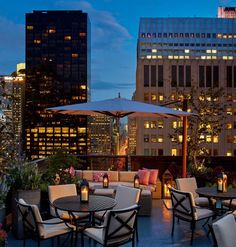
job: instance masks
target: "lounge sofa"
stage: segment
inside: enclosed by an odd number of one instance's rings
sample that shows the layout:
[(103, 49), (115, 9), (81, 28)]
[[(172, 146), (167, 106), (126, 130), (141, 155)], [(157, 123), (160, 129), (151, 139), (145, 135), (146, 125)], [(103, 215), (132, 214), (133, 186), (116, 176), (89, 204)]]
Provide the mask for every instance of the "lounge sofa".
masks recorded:
[[(89, 181), (89, 185), (92, 189), (93, 188), (97, 185), (102, 184), (102, 174), (107, 173), (109, 177), (109, 185), (114, 186), (116, 186), (120, 184), (128, 186), (133, 186), (134, 175), (138, 173), (135, 171), (108, 171), (88, 170), (76, 170), (76, 176), (78, 176), (82, 179), (83, 178), (87, 179)], [(161, 186), (161, 182), (159, 178), (157, 178), (156, 185), (152, 184), (144, 185), (140, 184), (140, 188), (151, 191), (152, 197), (154, 199), (159, 199), (162, 197), (161, 192), (162, 191)]]

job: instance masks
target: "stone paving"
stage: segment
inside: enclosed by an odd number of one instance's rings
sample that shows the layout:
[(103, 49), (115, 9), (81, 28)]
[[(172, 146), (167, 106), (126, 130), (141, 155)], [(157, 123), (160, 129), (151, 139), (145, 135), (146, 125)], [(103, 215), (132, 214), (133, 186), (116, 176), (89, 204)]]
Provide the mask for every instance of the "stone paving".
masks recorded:
[[(165, 247), (170, 246), (177, 247), (190, 246), (190, 241), (191, 233), (190, 226), (188, 223), (181, 221), (178, 223), (176, 223), (175, 229), (175, 233), (173, 238), (171, 237), (172, 217), (172, 212), (165, 207), (162, 200), (152, 200), (153, 208), (151, 217), (140, 217), (138, 222), (139, 226), (139, 241), (136, 247), (146, 247), (161, 246)], [(211, 238), (206, 236), (206, 231), (202, 227), (203, 222), (198, 222), (196, 228), (195, 235), (193, 243), (193, 246), (199, 246), (206, 247), (213, 246)], [(23, 246), (23, 241), (14, 239), (13, 235), (9, 235), (8, 242), (8, 247)], [(31, 240), (27, 240), (26, 247), (37, 246), (36, 242)], [(46, 247), (51, 246), (51, 241), (42, 241), (41, 244), (42, 247)], [(85, 247), (93, 247), (93, 242), (86, 239), (85, 242)], [(130, 247), (133, 245), (130, 243), (122, 246), (126, 247)], [(79, 239), (77, 246), (81, 246)], [(56, 244), (53, 246), (57, 246)]]

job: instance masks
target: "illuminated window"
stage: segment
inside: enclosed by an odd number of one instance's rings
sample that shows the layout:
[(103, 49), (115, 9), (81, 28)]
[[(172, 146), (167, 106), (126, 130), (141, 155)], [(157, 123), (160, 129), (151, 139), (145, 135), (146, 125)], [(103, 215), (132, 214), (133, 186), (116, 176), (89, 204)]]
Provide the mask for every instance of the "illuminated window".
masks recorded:
[(35, 28), (31, 25), (27, 25), (27, 30), (33, 30)]
[(177, 149), (171, 149), (171, 156), (177, 156)]
[(164, 128), (164, 124), (163, 120), (159, 120), (158, 123), (158, 128), (162, 128), (160, 129)]
[(79, 129), (78, 127), (78, 132), (81, 133), (86, 133), (86, 128), (84, 127), (80, 127)]
[(157, 49), (152, 49), (152, 52), (155, 53), (157, 52)]
[(71, 36), (69, 35), (65, 36), (64, 35), (64, 40), (68, 41), (71, 40)]
[(233, 151), (229, 150), (226, 152), (226, 156), (232, 156), (232, 152)]
[(206, 135), (206, 141), (207, 143), (211, 143), (212, 139), (210, 135)]
[(230, 106), (226, 107), (226, 114), (229, 115), (233, 115), (232, 112), (232, 107), (228, 107)]
[(151, 135), (151, 141), (152, 143), (156, 143), (157, 142), (157, 138), (156, 135)]
[(149, 129), (150, 127), (149, 121), (144, 121), (144, 127), (145, 129)]
[(189, 49), (185, 49), (184, 51), (185, 53), (189, 53), (191, 51)]
[(73, 59), (77, 59), (78, 57), (78, 53), (72, 53), (71, 56)]
[(86, 37), (86, 33), (84, 32), (82, 32), (78, 34), (80, 35), (78, 36), (82, 37)]
[(39, 133), (45, 133), (45, 128), (43, 127), (39, 127)]
[(213, 136), (213, 143), (218, 143), (219, 141), (219, 136)]
[(181, 135), (178, 136), (178, 140), (181, 144), (183, 140), (183, 136)]
[(212, 53), (212, 51), (210, 50), (206, 50), (206, 53)]
[(86, 89), (86, 85), (80, 85), (80, 89), (84, 89), (85, 90)]
[(217, 34), (217, 38), (222, 38), (222, 34)]
[(146, 57), (147, 59), (151, 59), (151, 55), (147, 55)]
[(156, 140), (160, 143), (163, 143), (164, 140), (162, 135), (160, 135), (159, 137), (158, 135), (158, 140)]
[(164, 99), (164, 95), (163, 94), (159, 94), (158, 97), (159, 97), (159, 101), (163, 101)]
[(226, 99), (228, 103), (229, 102), (232, 102), (232, 95), (227, 95)]
[(233, 138), (233, 143), (236, 143), (236, 135), (234, 135)]
[(150, 128), (155, 129), (157, 128), (157, 122), (155, 121), (151, 121), (150, 124)]
[(56, 33), (56, 29), (55, 28), (51, 28), (47, 31), (51, 34)]
[(175, 129), (177, 128), (177, 121), (173, 121), (172, 124), (172, 128)]
[(34, 43), (36, 44), (40, 44), (41, 42), (41, 40), (36, 40), (35, 38)]
[(156, 101), (157, 99), (157, 98), (156, 94), (153, 94), (152, 92), (151, 97), (151, 101)]
[(226, 129), (232, 129), (232, 123), (228, 122), (230, 123), (226, 123)]

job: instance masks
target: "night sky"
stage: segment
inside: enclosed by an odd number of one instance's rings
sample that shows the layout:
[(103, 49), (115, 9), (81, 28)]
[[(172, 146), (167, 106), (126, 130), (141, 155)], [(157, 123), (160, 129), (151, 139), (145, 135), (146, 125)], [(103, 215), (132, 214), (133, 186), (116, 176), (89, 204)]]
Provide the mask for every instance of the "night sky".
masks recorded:
[(91, 64), (92, 74), (91, 83), (92, 100), (97, 100), (116, 97), (120, 91), (122, 97), (130, 98), (135, 90), (136, 56), (136, 51), (139, 20), (140, 17), (217, 17), (217, 6), (236, 6), (236, 0), (223, 0), (219, 1), (215, 0), (141, 0), (91, 0), (87, 1), (65, 0), (1, 0), (0, 15), (0, 75), (13, 73), (16, 63), (25, 62), (25, 34), (24, 30), (25, 20), (25, 13), (29, 13), (35, 10), (81, 10), (88, 13), (91, 21), (92, 45), (91, 51), (92, 59)]

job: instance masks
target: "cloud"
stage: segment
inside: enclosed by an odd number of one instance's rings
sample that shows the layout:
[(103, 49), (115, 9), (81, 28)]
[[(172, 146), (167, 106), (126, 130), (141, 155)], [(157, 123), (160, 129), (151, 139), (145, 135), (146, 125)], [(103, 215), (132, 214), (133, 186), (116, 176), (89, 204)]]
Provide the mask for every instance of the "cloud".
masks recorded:
[(134, 87), (134, 83), (122, 83), (116, 84), (111, 82), (101, 81), (96, 81), (92, 83), (92, 89), (97, 90), (117, 90), (130, 89)]
[(10, 72), (9, 70), (14, 71), (17, 62), (24, 61), (24, 53), (25, 47), (24, 42), (25, 44), (24, 29), (24, 25), (20, 24), (17, 24), (10, 20), (6, 18), (0, 16), (0, 48), (1, 46), (0, 53), (0, 66), (1, 70), (0, 73), (2, 73), (6, 74)]
[(131, 38), (131, 36), (126, 28), (120, 24), (113, 14), (107, 11), (99, 10), (95, 9), (89, 2), (85, 1), (81, 1), (77, 2), (73, 1), (60, 1), (56, 3), (57, 7), (61, 8), (80, 9), (88, 13), (91, 23), (92, 40), (92, 44), (93, 48), (100, 50), (105, 48), (103, 47), (115, 49), (113, 48), (120, 49), (122, 46), (124, 41)]

